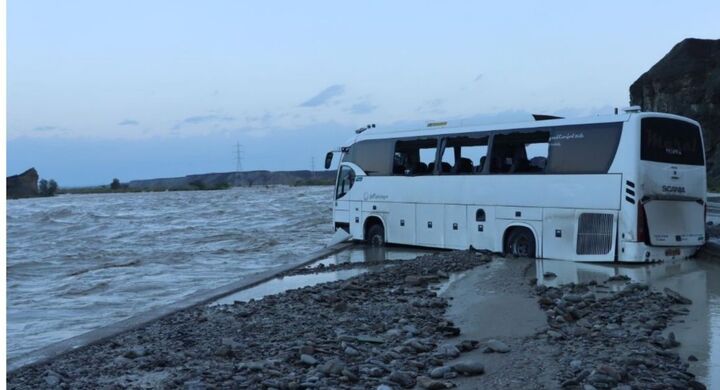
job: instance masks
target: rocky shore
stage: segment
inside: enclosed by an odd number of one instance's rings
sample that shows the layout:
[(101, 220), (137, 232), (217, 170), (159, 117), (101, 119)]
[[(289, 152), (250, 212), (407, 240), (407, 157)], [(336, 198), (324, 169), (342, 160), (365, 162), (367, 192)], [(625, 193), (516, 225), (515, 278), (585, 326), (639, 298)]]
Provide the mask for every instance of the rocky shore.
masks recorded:
[[(478, 333), (450, 321), (447, 314), (450, 303), (456, 311), (466, 304), (437, 293), (437, 287), (459, 272), (482, 275), (491, 261), (491, 255), (477, 252), (443, 252), (399, 263), (390, 263), (379, 272), (368, 272), (347, 280), (302, 288), (248, 302), (189, 309), (92, 346), (73, 351), (47, 363), (26, 367), (10, 374), (7, 383), (10, 389), (63, 388), (262, 388), (285, 389), (317, 388), (382, 389), (417, 388), (526, 388), (617, 389), (705, 388), (687, 372), (687, 365), (672, 349), (680, 341), (662, 333), (667, 325), (683, 315), (687, 300), (672, 291), (658, 292), (624, 280), (555, 287), (536, 286), (524, 276), (506, 280), (496, 280), (484, 287), (532, 298), (533, 309), (547, 317), (531, 335), (502, 338), (468, 337)], [(468, 317), (482, 317), (490, 324), (504, 313), (467, 313)], [(533, 264), (530, 260), (498, 259), (525, 268)], [(526, 310), (519, 305), (509, 305), (502, 310), (509, 313)]]
[[(557, 288), (537, 287), (538, 301), (547, 314), (548, 329), (536, 335), (537, 339), (547, 343), (560, 345), (561, 350), (559, 380), (563, 388), (604, 389), (705, 389), (704, 385), (696, 381), (693, 374), (687, 371), (688, 365), (673, 349), (681, 344), (673, 333), (663, 334), (663, 330), (673, 321), (689, 312), (685, 306), (692, 304), (690, 300), (667, 288), (664, 292), (652, 291), (647, 285), (635, 283), (621, 277), (604, 283), (570, 284)], [(621, 290), (611, 293), (613, 287)]]

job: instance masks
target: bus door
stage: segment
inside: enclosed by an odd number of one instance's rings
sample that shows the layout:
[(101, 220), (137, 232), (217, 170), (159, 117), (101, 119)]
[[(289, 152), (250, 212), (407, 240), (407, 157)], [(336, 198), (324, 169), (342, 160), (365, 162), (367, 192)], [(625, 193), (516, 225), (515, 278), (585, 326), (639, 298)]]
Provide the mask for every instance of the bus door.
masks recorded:
[(335, 223), (350, 224), (350, 197), (348, 193), (353, 186), (355, 181), (355, 172), (351, 167), (342, 163), (338, 170), (338, 173), (335, 192), (335, 198), (333, 216)]

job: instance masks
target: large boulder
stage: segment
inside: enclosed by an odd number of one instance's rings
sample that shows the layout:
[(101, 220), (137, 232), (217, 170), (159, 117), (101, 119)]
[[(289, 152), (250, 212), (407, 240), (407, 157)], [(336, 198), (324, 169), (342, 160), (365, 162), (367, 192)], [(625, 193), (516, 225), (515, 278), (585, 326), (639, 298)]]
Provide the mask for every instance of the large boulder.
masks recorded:
[(38, 179), (39, 177), (37, 171), (33, 168), (31, 168), (20, 174), (7, 177), (6, 182), (7, 198), (12, 199), (39, 196), (38, 187)]
[(655, 111), (677, 114), (697, 120), (702, 125), (706, 152), (709, 187), (716, 190), (720, 188), (720, 117), (720, 40), (697, 39), (689, 38), (680, 42), (656, 64), (630, 86), (630, 100), (632, 105), (640, 105), (643, 111)]

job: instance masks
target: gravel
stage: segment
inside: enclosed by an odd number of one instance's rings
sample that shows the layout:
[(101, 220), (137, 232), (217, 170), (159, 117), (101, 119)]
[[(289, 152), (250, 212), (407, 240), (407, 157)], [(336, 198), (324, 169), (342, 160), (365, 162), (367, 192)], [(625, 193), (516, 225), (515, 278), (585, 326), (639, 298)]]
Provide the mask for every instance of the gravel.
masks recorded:
[[(520, 377), (502, 379), (513, 372), (495, 368), (498, 361), (488, 365), (488, 359), (521, 359), (552, 360), (551, 370), (558, 387), (569, 389), (624, 389), (705, 388), (687, 371), (688, 365), (673, 349), (683, 342), (664, 329), (687, 313), (690, 301), (673, 290), (654, 291), (645, 285), (617, 278), (611, 283), (626, 283), (623, 290), (612, 293), (605, 283), (571, 284), (557, 287), (529, 286), (526, 279), (507, 288), (537, 297), (538, 305), (546, 314), (547, 326), (520, 340), (475, 340), (464, 338), (460, 328), (444, 317), (449, 302), (431, 289), (452, 274), (472, 269), (492, 261), (488, 253), (465, 251), (436, 253), (411, 260), (380, 265), (380, 271), (364, 273), (350, 279), (311, 286), (232, 305), (204, 306), (181, 311), (141, 328), (65, 354), (49, 362), (21, 368), (7, 376), (9, 389), (63, 388), (67, 389), (174, 388), (198, 389), (227, 388), (298, 389), (310, 388), (369, 389), (398, 389), (403, 388), (446, 389), (488, 376), (497, 378), (483, 383), (515, 383), (514, 387), (524, 387)], [(324, 266), (322, 272), (339, 269), (333, 266)]]
[(199, 307), (179, 312), (150, 324), (94, 345), (70, 352), (50, 362), (20, 369), (9, 375), (7, 384), (10, 389), (63, 388), (116, 388), (139, 387), (166, 388), (275, 388), (279, 389), (318, 388), (410, 388), (418, 384), (427, 388), (445, 388), (456, 375), (480, 375), (483, 371), (482, 363), (471, 360), (454, 366), (439, 379), (430, 378), (432, 371), (463, 352), (480, 347), (476, 340), (465, 340), (459, 337), (461, 331), (443, 316), (448, 302), (429, 289), (428, 285), (445, 281), (449, 274), (470, 269), (490, 261), (489, 254), (467, 251), (433, 254), (399, 264), (391, 263), (380, 272), (366, 273), (350, 279), (293, 290), (244, 303)]
[(648, 285), (630, 282), (625, 279), (614, 278), (610, 281), (626, 280), (623, 290), (616, 293), (605, 293), (605, 283), (572, 284), (555, 287), (537, 286), (538, 302), (545, 311), (549, 328), (534, 336), (543, 342), (560, 345), (562, 368), (558, 374), (558, 379), (564, 389), (603, 389), (626, 388), (639, 389), (706, 388), (687, 371), (688, 366), (673, 349), (680, 344), (673, 333), (662, 333), (668, 325), (688, 312), (687, 307), (692, 302), (671, 289), (660, 292), (651, 290)]

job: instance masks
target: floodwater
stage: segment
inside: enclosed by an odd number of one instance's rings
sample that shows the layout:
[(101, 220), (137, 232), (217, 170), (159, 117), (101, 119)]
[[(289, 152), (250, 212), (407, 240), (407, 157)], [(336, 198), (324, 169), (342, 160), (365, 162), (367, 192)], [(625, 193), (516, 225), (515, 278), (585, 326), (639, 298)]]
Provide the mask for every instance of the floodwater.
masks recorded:
[(329, 241), (332, 233), (331, 223), (332, 187), (253, 187), (214, 191), (75, 195), (7, 201), (7, 350), (9, 358), (126, 318), (138, 313), (180, 300), (185, 295), (231, 282), (242, 276), (293, 262), (300, 256), (321, 248)]
[[(231, 304), (235, 302), (246, 302), (252, 299), (260, 299), (266, 296), (280, 293), (289, 290), (317, 284), (342, 280), (382, 267), (381, 263), (371, 266), (337, 270), (335, 271), (296, 275), (275, 278), (259, 285), (227, 296), (211, 304)], [(375, 247), (360, 245), (355, 245), (347, 249), (324, 258), (310, 264), (305, 268), (314, 268), (321, 264), (325, 266), (333, 264), (375, 262), (390, 260), (411, 260), (423, 254), (432, 253), (432, 251), (415, 248), (393, 247)]]
[[(550, 286), (568, 283), (586, 283), (592, 280), (605, 281), (609, 276), (624, 275), (629, 277), (634, 281), (648, 284), (656, 290), (661, 291), (666, 287), (674, 290), (693, 301), (688, 315), (679, 318), (685, 322), (674, 324), (667, 329), (665, 333), (673, 331), (682, 345), (676, 350), (686, 362), (689, 355), (693, 355), (698, 358), (698, 362), (689, 362), (691, 371), (710, 389), (720, 389), (720, 259), (677, 260), (654, 264), (628, 265), (581, 263), (553, 260), (536, 260), (536, 274), (539, 282)], [(544, 278), (546, 271), (558, 275), (553, 278)], [(623, 283), (617, 283), (616, 288), (622, 288)]]

